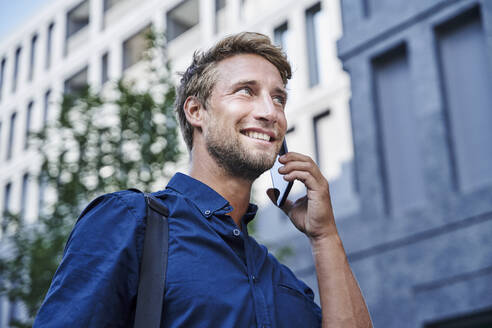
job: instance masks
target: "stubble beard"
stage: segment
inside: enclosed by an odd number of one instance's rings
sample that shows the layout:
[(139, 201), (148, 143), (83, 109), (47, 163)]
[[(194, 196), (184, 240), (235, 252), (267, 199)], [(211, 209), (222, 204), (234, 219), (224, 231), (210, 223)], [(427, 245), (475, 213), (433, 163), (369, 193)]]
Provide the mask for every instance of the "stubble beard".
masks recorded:
[(232, 176), (239, 177), (250, 181), (254, 181), (264, 172), (270, 169), (274, 164), (278, 150), (273, 154), (256, 154), (245, 147), (240, 141), (238, 137), (222, 135), (219, 132), (220, 127), (216, 126), (210, 129), (208, 134), (205, 139), (207, 149), (211, 156), (214, 157), (218, 165), (223, 168), (226, 172)]

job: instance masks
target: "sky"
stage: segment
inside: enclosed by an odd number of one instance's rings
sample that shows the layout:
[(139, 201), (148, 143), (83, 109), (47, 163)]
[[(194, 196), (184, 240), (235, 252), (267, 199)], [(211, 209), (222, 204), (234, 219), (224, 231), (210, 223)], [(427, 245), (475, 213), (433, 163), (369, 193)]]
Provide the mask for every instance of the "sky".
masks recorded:
[(41, 9), (52, 2), (54, 0), (0, 0), (0, 41), (4, 40), (8, 34), (14, 31), (25, 23)]

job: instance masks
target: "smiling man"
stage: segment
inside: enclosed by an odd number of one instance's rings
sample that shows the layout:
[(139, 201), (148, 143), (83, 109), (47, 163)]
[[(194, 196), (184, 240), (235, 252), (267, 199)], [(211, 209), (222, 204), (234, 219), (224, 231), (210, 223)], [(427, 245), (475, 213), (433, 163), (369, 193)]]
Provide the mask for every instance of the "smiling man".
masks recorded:
[[(247, 225), (254, 217), (258, 207), (249, 203), (252, 183), (261, 174), (271, 168), (282, 144), (287, 125), (284, 109), (288, 97), (284, 87), (291, 76), (291, 68), (285, 56), (266, 36), (256, 33), (241, 33), (223, 39), (207, 52), (195, 53), (192, 63), (183, 74), (176, 102), (176, 109), (185, 141), (190, 151), (191, 163), (189, 175), (177, 173), (163, 191), (154, 193), (169, 210), (169, 251), (163, 311), (164, 327), (372, 327), (370, 318), (359, 288), (353, 276), (335, 225), (330, 199), (328, 183), (310, 157), (296, 153), (288, 153), (279, 159), (284, 165), (279, 171), (287, 181), (300, 180), (306, 187), (307, 195), (293, 203), (287, 201), (283, 209), (298, 229), (307, 235), (311, 242), (320, 291), (321, 309), (314, 303), (314, 293), (285, 266), (281, 264), (248, 234)], [(129, 327), (133, 325), (146, 216), (143, 197), (128, 190), (99, 197), (81, 215), (68, 241), (64, 257), (34, 325), (41, 327)]]

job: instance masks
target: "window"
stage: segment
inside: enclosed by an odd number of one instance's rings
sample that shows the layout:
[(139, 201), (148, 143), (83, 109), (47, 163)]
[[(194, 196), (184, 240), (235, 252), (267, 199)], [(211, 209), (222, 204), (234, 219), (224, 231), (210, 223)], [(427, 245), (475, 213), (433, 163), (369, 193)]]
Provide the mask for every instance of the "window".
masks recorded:
[(2, 98), (3, 90), (4, 80), (6, 64), (6, 58), (4, 58), (1, 60), (0, 67), (0, 101)]
[(49, 25), (47, 35), (46, 59), (45, 66), (47, 69), (49, 68), (51, 64), (52, 52), (53, 32), (54, 30), (54, 24), (53, 22)]
[(336, 217), (340, 218), (348, 215), (352, 213), (356, 210), (355, 197), (357, 190), (357, 184), (353, 161), (353, 145), (350, 133), (346, 127), (348, 117), (348, 113), (339, 109), (332, 111), (328, 109), (314, 116), (312, 121), (313, 125), (315, 160), (324, 176), (327, 178), (330, 184), (330, 192), (332, 196), (332, 205)]
[(50, 101), (51, 94), (51, 90), (47, 90), (44, 95), (43, 114), (43, 126), (45, 126), (47, 122), (49, 113)]
[(26, 208), (27, 199), (29, 184), (29, 175), (30, 174), (26, 173), (23, 175), (22, 182), (21, 199), (20, 216), (23, 220), (25, 218), (25, 214)]
[(21, 47), (18, 47), (15, 52), (15, 56), (12, 84), (12, 92), (15, 92), (16, 90), (18, 77), (20, 61), (21, 57), (22, 49)]
[[(290, 30), (289, 31), (289, 26), (287, 21), (286, 21), (275, 28), (273, 32), (273, 40), (276, 45), (281, 47), (283, 52), (288, 55), (289, 55), (292, 50), (293, 46), (291, 39), (292, 34)], [(292, 79), (288, 81), (288, 86), (293, 86), (296, 82), (296, 75), (294, 75)]]
[(278, 46), (280, 46), (287, 54), (288, 50), (288, 39), (289, 35), (288, 24), (289, 23), (285, 22), (284, 23), (274, 29), (274, 43)]
[(317, 4), (306, 10), (306, 31), (307, 53), (308, 66), (309, 78), (309, 86), (312, 87), (317, 85), (320, 83), (319, 62), (319, 53), (318, 55), (319, 47), (320, 20), (321, 6), (319, 2)]
[(66, 37), (67, 39), (74, 35), (81, 30), (88, 26), (89, 22), (89, 1), (87, 0), (81, 3), (67, 13), (67, 26)]
[(323, 132), (329, 129), (328, 123), (329, 125), (329, 120), (330, 110), (327, 110), (317, 115), (313, 119), (313, 130), (314, 134), (315, 154), (316, 161), (319, 167), (322, 169), (322, 164), (323, 160), (322, 151), (328, 145), (322, 144), (329, 140), (330, 138), (326, 136), (323, 136)]
[(143, 59), (144, 52), (148, 49), (149, 43), (147, 37), (150, 31), (150, 26), (146, 27), (128, 39), (123, 43), (123, 70), (125, 70)]
[(168, 42), (173, 40), (193, 27), (199, 23), (199, 0), (187, 0), (182, 2), (177, 6), (171, 10), (167, 12), (166, 17), (167, 32)]
[(6, 156), (7, 160), (9, 160), (13, 157), (12, 156), (14, 141), (15, 133), (16, 115), (18, 115), (14, 112), (11, 116), (10, 123), (10, 128), (7, 147), (7, 152)]
[(5, 220), (5, 216), (10, 212), (10, 206), (11, 190), (12, 186), (11, 182), (10, 182), (5, 185), (4, 194), (3, 213), (4, 221), (2, 222), (1, 223), (2, 234), (5, 233), (6, 229), (6, 225), (7, 223)]
[(482, 23), (479, 8), (478, 7), (436, 28), (436, 36), (438, 56), (440, 63), (442, 90), (445, 105), (451, 153), (453, 158), (455, 179), (458, 189), (465, 191), (469, 191), (484, 185), (492, 185), (492, 173), (490, 169), (492, 165), (492, 153), (489, 149), (492, 132), (490, 128), (492, 124), (492, 95), (489, 90), (492, 80), (490, 56)]
[(412, 87), (409, 75), (410, 71), (406, 46), (401, 45), (374, 59), (372, 63), (376, 114), (376, 121), (379, 139), (380, 160), (383, 180), (385, 185), (386, 207), (396, 212), (401, 212), (424, 202), (425, 193), (421, 165), (421, 158), (416, 140), (418, 140), (418, 126), (414, 115)]
[(87, 77), (88, 71), (87, 67), (86, 67), (81, 70), (66, 80), (65, 79), (64, 86), (64, 92), (67, 94), (78, 94), (84, 91), (87, 87)]
[(24, 148), (25, 149), (27, 149), (29, 144), (29, 139), (31, 127), (31, 120), (34, 103), (32, 100), (31, 102), (29, 102), (26, 113), (25, 133)]
[(108, 72), (108, 54), (107, 52), (102, 56), (101, 71), (101, 84), (103, 84), (108, 81), (109, 77)]
[(38, 181), (38, 217), (40, 217), (45, 214), (45, 198), (47, 183), (47, 179), (48, 181), (46, 174), (42, 173), (39, 178)]
[(36, 35), (33, 36), (31, 40), (31, 45), (30, 62), (28, 78), (30, 82), (33, 78), (35, 70), (36, 52), (37, 43), (38, 37), (37, 33)]

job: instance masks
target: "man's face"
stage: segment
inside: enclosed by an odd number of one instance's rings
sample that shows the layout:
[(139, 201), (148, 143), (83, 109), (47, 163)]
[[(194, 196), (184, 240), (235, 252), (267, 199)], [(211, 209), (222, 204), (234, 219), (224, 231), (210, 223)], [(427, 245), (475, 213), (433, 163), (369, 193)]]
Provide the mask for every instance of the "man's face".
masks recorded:
[(281, 146), (285, 133), (287, 124), (284, 111), (287, 95), (280, 75), (276, 67), (261, 56), (250, 54), (240, 54), (223, 60), (217, 64), (217, 81), (207, 102), (206, 118), (202, 127), (205, 143), (208, 151), (221, 167), (233, 175), (250, 180), (254, 180), (265, 171), (272, 167)]

